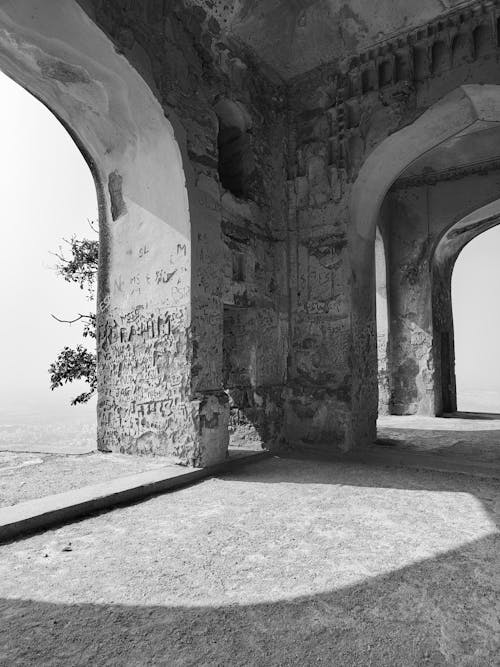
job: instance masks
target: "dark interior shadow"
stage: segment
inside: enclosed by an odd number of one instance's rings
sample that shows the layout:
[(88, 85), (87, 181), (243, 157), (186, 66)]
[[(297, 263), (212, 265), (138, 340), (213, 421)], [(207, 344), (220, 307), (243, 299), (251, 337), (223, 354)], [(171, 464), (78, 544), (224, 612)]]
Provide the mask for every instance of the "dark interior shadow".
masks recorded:
[[(500, 649), (495, 588), (499, 581), (498, 535), (489, 535), (458, 548), (415, 563), (337, 590), (330, 582), (322, 593), (292, 597), (284, 589), (277, 602), (204, 606), (175, 605), (67, 604), (18, 599), (0, 599), (0, 665), (282, 665), (377, 666), (382, 667), (420, 665), (496, 665)], [(226, 475), (223, 479), (260, 483), (329, 484), (463, 492), (463, 479), (438, 473), (417, 474), (406, 470), (392, 471), (373, 469), (360, 475), (360, 467), (351, 463), (331, 464), (274, 458)], [(491, 519), (496, 516), (491, 489), (480, 480), (469, 480), (467, 490), (475, 492)], [(335, 574), (335, 559), (332, 555), (331, 573), (317, 572), (325, 583)], [(165, 597), (168, 597), (168, 579), (165, 583)]]

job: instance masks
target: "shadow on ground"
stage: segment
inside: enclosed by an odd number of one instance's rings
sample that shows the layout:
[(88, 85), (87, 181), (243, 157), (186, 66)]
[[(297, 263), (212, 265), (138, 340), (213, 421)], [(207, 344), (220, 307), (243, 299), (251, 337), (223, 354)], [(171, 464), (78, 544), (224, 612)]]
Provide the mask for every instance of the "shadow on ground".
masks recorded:
[[(497, 664), (499, 652), (499, 582), (498, 535), (491, 534), (454, 549), (353, 585), (336, 588), (330, 584), (337, 568), (349, 568), (349, 560), (337, 559), (335, 549), (326, 561), (329, 572), (311, 572), (311, 581), (330, 582), (320, 594), (294, 596), (292, 591), (297, 585), (290, 570), (290, 590), (283, 589), (279, 601), (246, 604), (240, 598), (236, 604), (165, 605), (91, 604), (68, 603), (60, 604), (24, 599), (0, 599), (1, 634), (0, 665), (332, 665), (336, 666), (475, 665), (483, 667)], [(282, 495), (288, 484), (292, 491), (284, 497), (289, 502), (301, 502), (300, 494), (293, 492), (298, 482), (307, 494), (316, 494), (319, 485), (333, 485), (342, 499), (342, 489), (364, 487), (475, 494), (490, 519), (498, 519), (500, 509), (499, 496), (485, 480), (435, 473), (420, 474), (376, 468), (361, 471), (358, 465), (272, 459), (212, 481), (240, 491), (248, 485), (264, 497), (269, 483)], [(117, 512), (133, 513), (151, 511), (151, 503), (164, 502), (165, 496)], [(194, 489), (202, 500), (207, 498), (203, 484), (184, 491), (186, 502)], [(375, 560), (377, 556), (377, 540), (367, 535)], [(162, 580), (167, 598), (172, 580)], [(144, 554), (147, 550), (138, 531), (136, 537)], [(98, 517), (79, 524), (85, 527), (104, 518)], [(152, 574), (145, 565), (143, 586)], [(21, 572), (11, 571), (11, 577), (20, 577)], [(341, 534), (332, 542), (342, 542)], [(283, 521), (294, 520), (284, 514)], [(398, 551), (397, 540), (391, 548)], [(409, 519), (401, 514), (401, 523)], [(367, 533), (375, 529), (367, 524)], [(22, 545), (28, 548), (29, 538)]]
[(500, 420), (494, 415), (471, 413), (456, 413), (445, 418), (413, 417), (385, 417), (380, 419), (378, 425), (378, 438), (371, 452), (380, 452), (381, 447), (389, 448), (394, 454), (428, 456), (430, 461), (435, 460), (437, 464), (446, 462), (458, 469), (461, 465), (464, 472), (475, 470), (492, 471), (496, 470), (500, 478)]

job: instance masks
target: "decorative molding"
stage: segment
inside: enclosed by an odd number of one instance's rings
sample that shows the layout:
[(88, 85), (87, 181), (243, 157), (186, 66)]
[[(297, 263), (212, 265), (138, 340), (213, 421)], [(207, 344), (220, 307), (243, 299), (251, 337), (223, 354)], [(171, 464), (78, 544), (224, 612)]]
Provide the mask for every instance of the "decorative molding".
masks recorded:
[(400, 190), (415, 187), (436, 185), (438, 182), (454, 180), (458, 180), (468, 176), (479, 174), (483, 175), (493, 171), (500, 170), (500, 156), (485, 161), (462, 165), (455, 166), (438, 171), (432, 171), (426, 172), (412, 176), (400, 178), (393, 184), (391, 190)]

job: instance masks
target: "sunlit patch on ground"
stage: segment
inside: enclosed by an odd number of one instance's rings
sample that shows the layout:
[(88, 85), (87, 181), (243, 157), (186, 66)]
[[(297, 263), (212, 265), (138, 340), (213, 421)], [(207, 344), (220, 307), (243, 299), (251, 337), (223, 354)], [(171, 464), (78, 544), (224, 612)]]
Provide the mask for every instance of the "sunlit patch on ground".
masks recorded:
[(1, 547), (0, 584), (2, 624), (10, 633), (0, 652), (0, 661), (33, 660), (51, 650), (56, 665), (74, 651), (83, 664), (105, 664), (127, 659), (136, 665), (163, 660), (165, 664), (447, 664), (451, 665), (490, 664), (495, 650), (495, 601), (499, 586), (497, 525), (500, 506), (498, 483), (480, 478), (349, 464), (270, 459), (231, 474)]

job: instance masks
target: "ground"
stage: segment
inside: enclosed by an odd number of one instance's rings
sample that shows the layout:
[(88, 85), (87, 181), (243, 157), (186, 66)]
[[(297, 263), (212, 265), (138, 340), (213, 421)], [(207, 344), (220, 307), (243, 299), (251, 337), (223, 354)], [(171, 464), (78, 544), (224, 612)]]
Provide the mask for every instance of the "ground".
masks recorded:
[(456, 413), (453, 417), (443, 418), (416, 416), (405, 417), (393, 416), (381, 417), (378, 422), (378, 442), (405, 455), (426, 455), (433, 458), (438, 464), (439, 461), (454, 462), (467, 469), (482, 465), (490, 469), (494, 467), (500, 472), (500, 416), (474, 413)]
[(149, 457), (129, 456), (120, 454), (95, 452), (80, 455), (68, 454), (56, 454), (0, 451), (0, 508), (49, 495), (56, 494), (89, 485), (158, 468), (166, 468), (179, 471), (180, 466), (175, 466), (170, 459), (163, 457)]
[(487, 667), (497, 665), (500, 648), (499, 603), (500, 571), (498, 530), (500, 491), (497, 480), (465, 475), (357, 464), (272, 458), (199, 484), (2, 546), (0, 566), (0, 665), (323, 665), (346, 666), (438, 665)]

